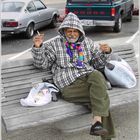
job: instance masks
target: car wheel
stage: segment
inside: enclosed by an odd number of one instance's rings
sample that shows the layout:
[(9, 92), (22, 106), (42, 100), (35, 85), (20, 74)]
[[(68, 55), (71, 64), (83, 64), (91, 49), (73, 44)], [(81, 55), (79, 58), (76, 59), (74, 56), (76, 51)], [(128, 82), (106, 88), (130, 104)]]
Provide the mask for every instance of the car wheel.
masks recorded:
[(25, 34), (26, 38), (31, 39), (29, 38), (33, 37), (34, 33), (34, 25), (33, 24), (29, 24), (26, 30)]
[(128, 22), (131, 22), (132, 21), (133, 11), (132, 9), (131, 9), (128, 14), (127, 19)]
[(57, 25), (57, 21), (58, 23), (57, 18), (57, 16), (53, 16), (52, 20), (50, 24), (50, 27), (55, 28)]
[(113, 26), (113, 31), (116, 32), (116, 33), (121, 31), (122, 27), (122, 19), (121, 15), (120, 15), (115, 23), (114, 28)]

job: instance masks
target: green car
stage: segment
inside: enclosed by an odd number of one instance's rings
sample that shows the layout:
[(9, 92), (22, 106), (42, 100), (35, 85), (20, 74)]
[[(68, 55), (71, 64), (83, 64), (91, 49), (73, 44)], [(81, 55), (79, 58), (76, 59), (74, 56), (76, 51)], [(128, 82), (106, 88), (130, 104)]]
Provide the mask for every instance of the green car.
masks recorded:
[(67, 0), (66, 4), (65, 13), (66, 14), (70, 13), (68, 12), (72, 12), (74, 13), (78, 16), (84, 26), (108, 26), (112, 27), (113, 31), (116, 32), (120, 32), (122, 28), (122, 21), (126, 20), (130, 22), (131, 20), (132, 22), (132, 16), (134, 7), (134, 3), (133, 0)]

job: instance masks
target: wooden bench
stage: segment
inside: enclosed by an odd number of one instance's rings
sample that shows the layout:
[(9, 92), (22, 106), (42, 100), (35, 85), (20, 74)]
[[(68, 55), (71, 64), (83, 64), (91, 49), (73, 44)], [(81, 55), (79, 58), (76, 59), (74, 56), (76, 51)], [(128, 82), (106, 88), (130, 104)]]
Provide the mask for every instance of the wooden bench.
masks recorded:
[[(41, 70), (34, 67), (32, 63), (32, 59), (31, 58), (29, 59), (21, 60), (6, 62), (2, 64), (2, 122), (5, 129), (7, 135), (15, 132), (15, 136), (17, 133), (17, 131), (19, 131), (18, 135), (23, 129), (26, 133), (27, 128), (35, 128), (38, 126), (44, 126), (48, 128), (55, 127), (58, 129), (62, 129), (65, 131), (62, 125), (60, 128), (58, 125), (59, 124), (67, 118), (72, 118), (86, 114), (90, 114), (89, 110), (84, 106), (78, 105), (72, 104), (74, 103), (69, 103), (61, 99), (58, 100), (58, 102), (52, 102), (49, 104), (44, 106), (38, 107), (22, 107), (19, 102), (20, 99), (26, 97), (28, 94), (32, 86), (32, 82), (35, 78), (36, 82), (40, 82), (44, 77), (48, 79), (51, 83), (52, 81), (52, 75), (50, 71), (48, 70)], [(114, 88), (113, 86), (113, 89), (108, 91), (109, 93), (110, 98), (111, 102), (111, 107), (117, 106), (120, 105), (138, 100), (138, 85), (133, 88), (129, 89), (121, 88)], [(115, 46), (111, 48), (113, 48), (113, 52), (116, 53), (128, 62), (132, 68), (138, 80), (138, 67), (133, 46), (134, 45), (128, 44), (124, 44), (126, 45)], [(55, 125), (52, 124), (57, 124), (57, 128)], [(87, 126), (90, 124), (86, 124)], [(74, 130), (77, 128), (73, 129)]]

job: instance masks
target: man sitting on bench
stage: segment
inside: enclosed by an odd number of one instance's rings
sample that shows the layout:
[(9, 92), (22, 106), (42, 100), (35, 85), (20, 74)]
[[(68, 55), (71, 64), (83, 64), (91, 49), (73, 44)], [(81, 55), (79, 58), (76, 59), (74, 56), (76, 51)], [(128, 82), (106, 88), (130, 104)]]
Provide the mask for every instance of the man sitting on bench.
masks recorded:
[[(50, 67), (53, 74), (53, 79), (54, 83), (60, 90), (64, 99), (69, 102), (85, 104), (91, 107), (92, 115), (92, 125), (90, 131), (90, 135), (101, 136), (104, 140), (109, 140), (114, 137), (115, 137), (115, 133), (113, 124), (109, 108), (110, 103), (105, 81), (104, 77), (101, 72), (97, 71), (91, 65), (90, 67), (89, 61), (92, 56), (92, 52), (95, 50), (100, 52), (105, 54), (104, 55), (111, 52), (111, 48), (106, 44), (102, 44), (95, 48), (94, 46), (94, 42), (90, 39), (86, 37), (81, 23), (77, 16), (73, 13), (69, 13), (64, 20), (58, 30), (60, 35), (56, 38), (50, 42), (43, 44), (44, 37), (40, 34), (35, 36), (33, 40), (32, 54), (34, 61), (34, 65), (39, 68), (43, 68), (44, 69)], [(97, 61), (101, 61), (100, 57), (97, 57)]]

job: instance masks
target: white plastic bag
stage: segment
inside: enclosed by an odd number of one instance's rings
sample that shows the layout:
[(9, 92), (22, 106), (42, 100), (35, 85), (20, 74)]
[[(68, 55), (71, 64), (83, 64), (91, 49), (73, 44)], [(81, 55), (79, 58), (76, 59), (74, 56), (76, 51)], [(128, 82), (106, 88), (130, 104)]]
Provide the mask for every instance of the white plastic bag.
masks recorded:
[(40, 106), (50, 103), (52, 100), (52, 96), (51, 92), (59, 92), (59, 89), (55, 86), (52, 84), (45, 82), (43, 83), (39, 83), (34, 86), (30, 91), (28, 95), (25, 99), (20, 99), (20, 102), (22, 106)]
[(112, 60), (110, 60), (106, 65), (104, 71), (105, 75), (109, 81), (110, 81), (111, 85), (120, 87), (131, 88), (135, 86), (136, 84), (136, 78), (131, 68), (127, 62), (122, 59), (118, 60), (120, 61)]

